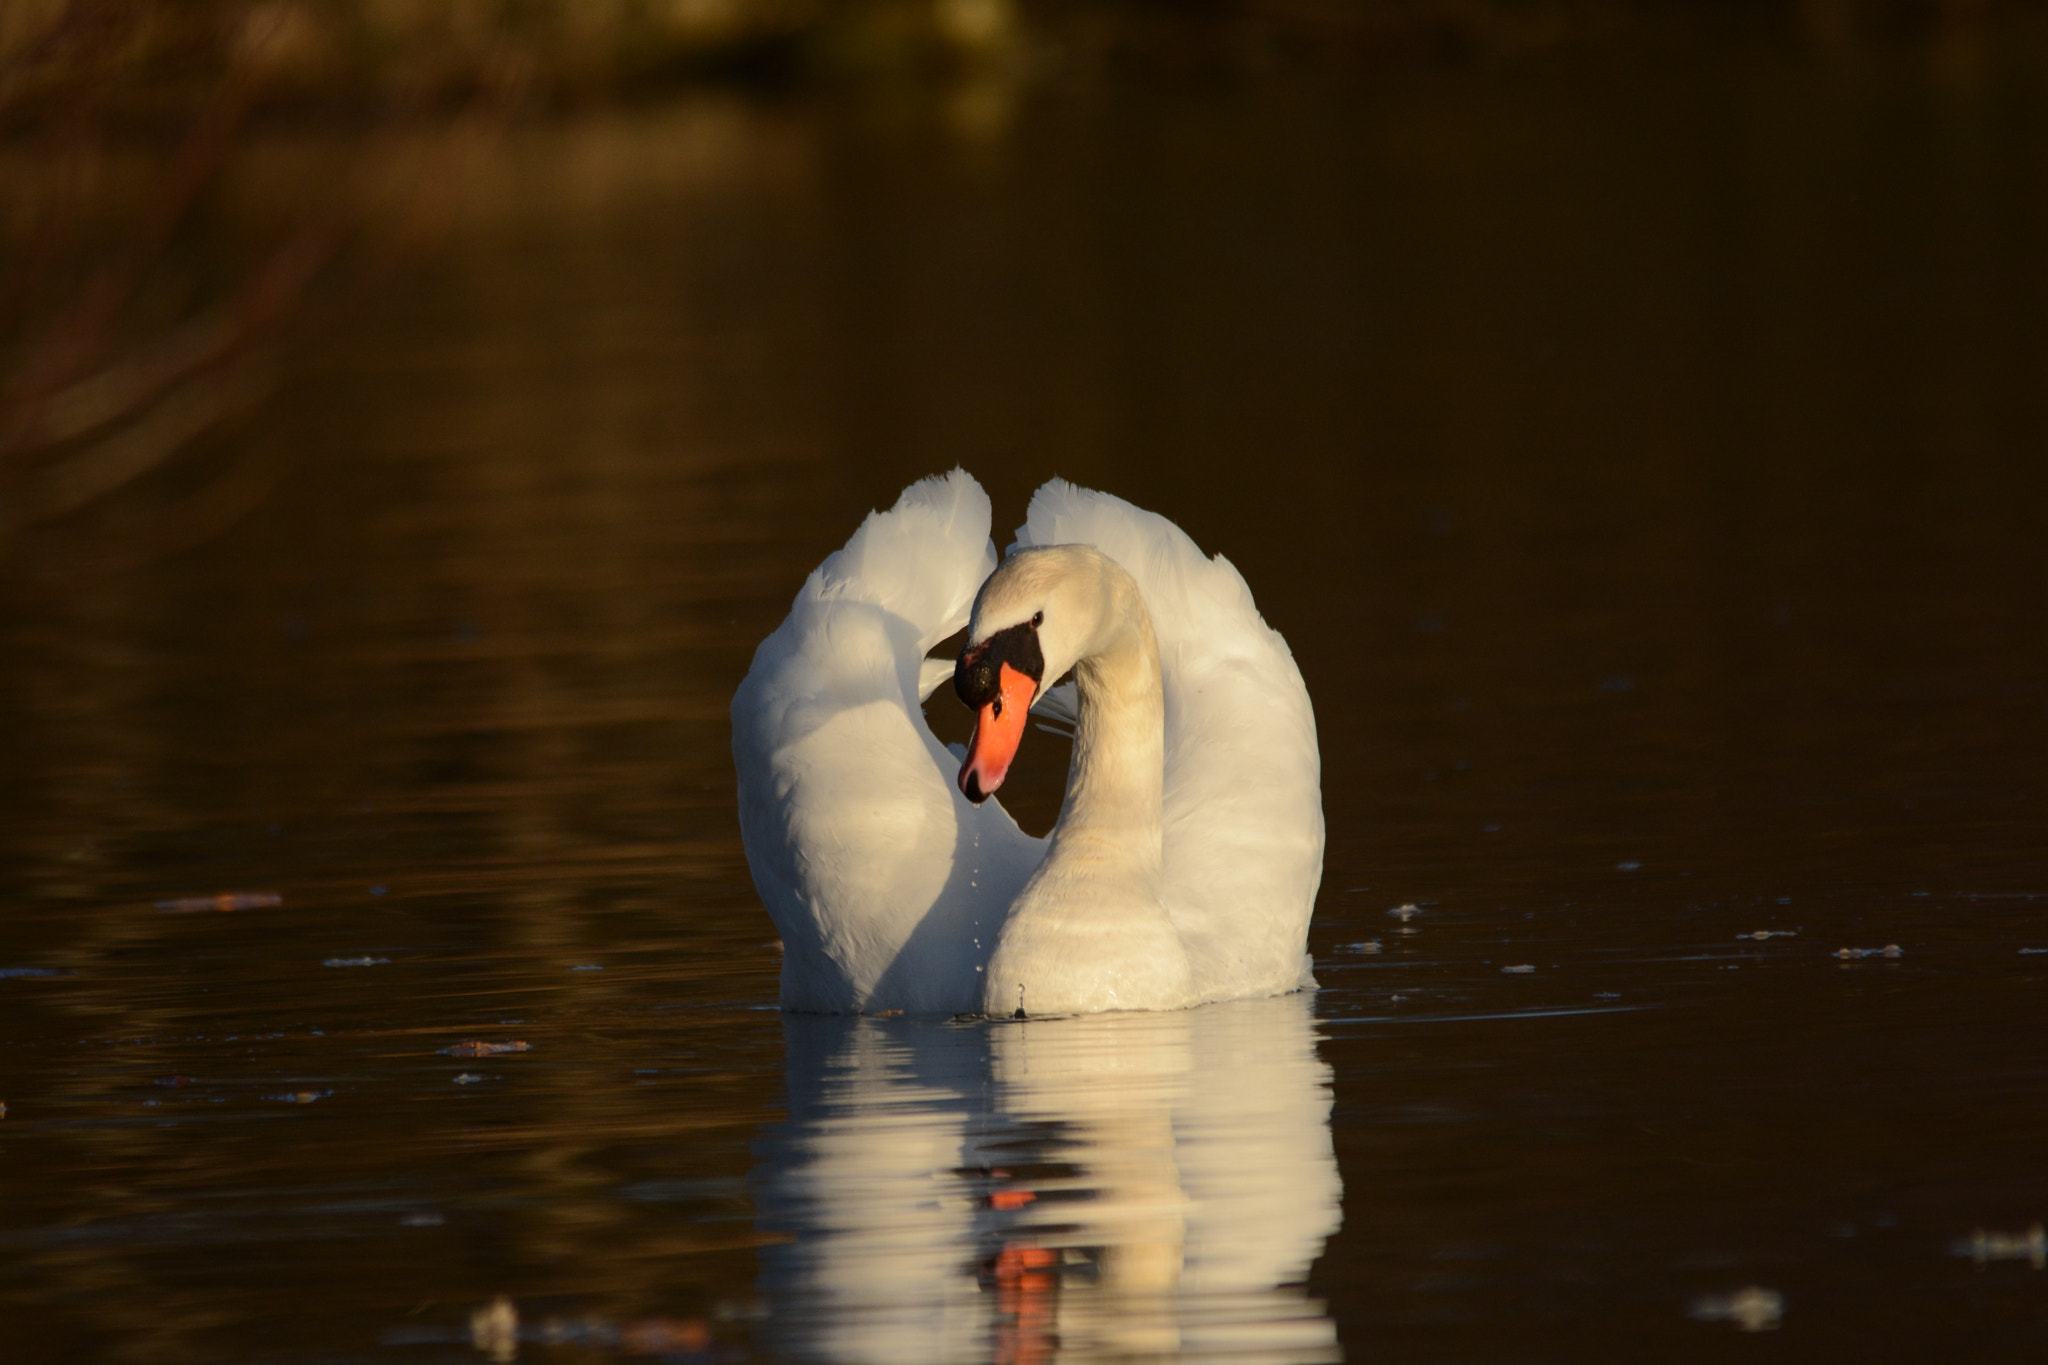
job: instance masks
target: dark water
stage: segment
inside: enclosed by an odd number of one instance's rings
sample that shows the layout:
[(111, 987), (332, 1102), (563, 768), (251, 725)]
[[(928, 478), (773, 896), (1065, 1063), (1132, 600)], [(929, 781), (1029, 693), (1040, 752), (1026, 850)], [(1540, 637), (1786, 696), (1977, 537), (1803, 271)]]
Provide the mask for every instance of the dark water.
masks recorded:
[[(2048, 1350), (2048, 1157), (2048, 463), (2048, 85), (2036, 53), (1957, 44), (1830, 60), (1744, 51), (1232, 89), (1139, 86), (1082, 97), (841, 106), (716, 99), (514, 132), (483, 168), (443, 252), (304, 350), (272, 401), (209, 448), (275, 471), (257, 510), (196, 547), (123, 559), (124, 520), (93, 509), (9, 560), (0, 651), (6, 782), (0, 785), (0, 1291), (9, 1359), (388, 1361), (773, 1356), (832, 1359), (2028, 1359)], [(731, 690), (808, 569), (911, 478), (962, 463), (989, 485), (1004, 528), (1054, 472), (1156, 508), (1238, 565), (1297, 654), (1319, 712), (1330, 845), (1313, 939), (1320, 994), (1161, 1018), (964, 1026), (785, 1019), (773, 1008), (777, 960), (738, 845), (725, 716)], [(282, 135), (243, 168), (253, 202), (326, 165), (320, 137)], [(1064, 754), (1033, 739), (1016, 784), (1026, 825), (1052, 819)], [(228, 891), (278, 897), (223, 913), (157, 904)]]

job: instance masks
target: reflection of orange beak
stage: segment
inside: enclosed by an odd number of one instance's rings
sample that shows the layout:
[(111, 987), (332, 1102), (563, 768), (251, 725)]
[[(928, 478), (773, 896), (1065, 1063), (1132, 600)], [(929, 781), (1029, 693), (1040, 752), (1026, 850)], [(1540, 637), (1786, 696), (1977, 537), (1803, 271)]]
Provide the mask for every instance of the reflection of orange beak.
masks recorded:
[(1001, 786), (1021, 742), (1029, 707), (1038, 688), (1029, 676), (1005, 663), (1000, 665), (998, 695), (978, 711), (975, 726), (959, 776), (959, 787), (977, 805)]

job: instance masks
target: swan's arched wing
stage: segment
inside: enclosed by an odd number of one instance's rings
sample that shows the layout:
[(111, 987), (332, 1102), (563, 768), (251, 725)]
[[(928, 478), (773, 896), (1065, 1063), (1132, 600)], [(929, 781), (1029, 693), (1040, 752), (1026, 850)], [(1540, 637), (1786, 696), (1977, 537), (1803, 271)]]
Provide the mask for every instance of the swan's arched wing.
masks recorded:
[(783, 1007), (836, 1012), (891, 1009), (948, 1014), (979, 1009), (980, 973), (1010, 900), (1042, 856), (1043, 842), (1025, 836), (997, 803), (969, 804), (952, 781), (958, 765), (932, 735), (922, 713), (925, 650), (964, 625), (977, 587), (994, 567), (988, 497), (970, 475), (960, 470), (910, 486), (889, 512), (871, 514), (847, 544), (810, 575), (783, 624), (762, 643), (731, 707), (743, 839), (754, 881), (784, 941)]
[(1320, 796), (1320, 766), (1313, 712), (1303, 681), (1283, 638), (1263, 621), (1241, 576), (1221, 555), (1209, 559), (1173, 522), (1116, 498), (1055, 479), (1037, 491), (1017, 540), (1025, 545), (1093, 544), (1133, 575), (1145, 596), (1157, 634), (1165, 692), (1164, 902), (1187, 945), (1203, 999), (1272, 994), (1307, 983), (1306, 930), (1321, 876), (1324, 833)]

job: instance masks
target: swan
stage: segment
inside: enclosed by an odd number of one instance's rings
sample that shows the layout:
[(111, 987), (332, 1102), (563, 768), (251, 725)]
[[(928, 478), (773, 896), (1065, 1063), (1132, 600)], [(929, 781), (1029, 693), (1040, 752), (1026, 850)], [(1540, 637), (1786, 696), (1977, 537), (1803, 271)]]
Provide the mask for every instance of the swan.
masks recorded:
[[(1223, 556), (1208, 557), (1170, 520), (1057, 478), (1038, 489), (1006, 559), (997, 563), (988, 495), (963, 469), (914, 483), (810, 574), (783, 623), (760, 644), (731, 708), (741, 830), (750, 874), (782, 938), (781, 1007), (796, 1012), (1027, 1015), (1178, 1009), (1213, 1001), (1274, 995), (1314, 985), (1304, 940), (1322, 870), (1324, 835), (1314, 711), (1289, 649), (1259, 615), (1243, 579)], [(1073, 724), (1074, 743), (1062, 813), (1046, 839), (1026, 834), (995, 799), (1033, 714)], [(948, 679), (976, 716), (965, 751), (951, 751), (931, 733), (921, 706)], [(925, 656), (964, 625), (967, 640), (956, 660)]]

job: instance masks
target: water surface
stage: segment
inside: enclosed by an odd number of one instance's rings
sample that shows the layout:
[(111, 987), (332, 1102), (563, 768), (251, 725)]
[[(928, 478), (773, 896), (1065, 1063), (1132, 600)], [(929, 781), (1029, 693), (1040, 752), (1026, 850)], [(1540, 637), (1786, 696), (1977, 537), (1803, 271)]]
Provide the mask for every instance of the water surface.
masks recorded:
[[(2048, 1348), (2048, 1287), (2028, 1231), (2048, 1217), (2048, 902), (2047, 476), (2048, 90), (2025, 54), (1962, 46), (1820, 60), (1745, 49), (1608, 65), (1586, 57), (1290, 88), (1142, 86), (1026, 101), (965, 125), (943, 107), (708, 99), (514, 130), (467, 189), (444, 251), (303, 349), (272, 400), (193, 458), (257, 460), (277, 481), (252, 514), (184, 549), (121, 555), (123, 529), (184, 490), (142, 485), (9, 553), (0, 643), (7, 782), (0, 786), (0, 1299), (20, 1358), (354, 1360), (519, 1358), (1070, 1359), (1182, 1353), (1232, 1359), (2023, 1358)], [(910, 479), (960, 463), (991, 488), (1002, 532), (1055, 472), (1157, 508), (1238, 566), (1296, 653), (1319, 711), (1330, 847), (1314, 930), (1319, 994), (1168, 1018), (974, 1025), (785, 1019), (774, 1008), (777, 959), (737, 843), (725, 705), (807, 570)], [(250, 191), (321, 173), (339, 153), (303, 131), (249, 151)], [(1027, 827), (1052, 820), (1065, 753), (1034, 734), (1013, 785)], [(1779, 1311), (1730, 1317), (1729, 1295), (1775, 1294)]]

